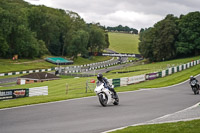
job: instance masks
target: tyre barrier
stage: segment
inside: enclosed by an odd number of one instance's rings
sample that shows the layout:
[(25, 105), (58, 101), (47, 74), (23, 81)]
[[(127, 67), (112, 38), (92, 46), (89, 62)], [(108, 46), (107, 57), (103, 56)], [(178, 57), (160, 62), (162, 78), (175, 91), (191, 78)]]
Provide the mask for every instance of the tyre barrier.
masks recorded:
[(17, 72), (1, 73), (0, 72), (0, 76), (8, 76), (13, 75), (26, 74), (38, 72), (46, 72), (50, 71), (59, 70), (59, 73), (64, 73), (62, 72), (69, 73), (77, 73), (85, 71), (93, 70), (99, 68), (107, 67), (113, 65), (117, 65), (117, 63), (118, 63), (116, 59), (115, 61), (113, 57), (112, 59), (105, 61), (94, 63), (77, 66), (63, 67), (55, 67), (47, 69), (31, 70)]
[[(181, 71), (196, 65), (200, 64), (200, 60), (196, 60), (198, 61), (193, 61), (189, 63), (183, 64), (178, 66), (172, 67), (162, 71), (140, 75), (130, 77), (126, 77), (115, 79), (108, 79), (109, 84), (111, 84), (115, 86), (113, 87), (118, 87), (125, 86), (133, 84), (135, 84), (146, 81), (147, 80), (153, 80), (157, 78), (161, 78)], [(95, 88), (94, 86), (93, 90)]]
[(114, 87), (125, 86), (138, 83), (148, 80), (155, 80), (153, 79), (164, 77), (186, 69), (196, 65), (200, 64), (200, 60), (195, 60), (197, 61), (193, 61), (188, 63), (173, 67), (171, 67), (165, 70), (157, 72), (145, 74), (143, 75), (139, 75), (131, 77), (125, 77), (117, 79), (108, 79), (109, 83), (114, 85)]
[(115, 87), (120, 87), (120, 79), (112, 79), (112, 83), (114, 86)]
[(56, 66), (55, 68), (43, 69), (35, 70), (31, 70), (16, 72), (4, 73), (0, 73), (0, 76), (9, 76), (13, 75), (26, 74), (40, 72), (45, 72), (52, 71), (56, 70)]

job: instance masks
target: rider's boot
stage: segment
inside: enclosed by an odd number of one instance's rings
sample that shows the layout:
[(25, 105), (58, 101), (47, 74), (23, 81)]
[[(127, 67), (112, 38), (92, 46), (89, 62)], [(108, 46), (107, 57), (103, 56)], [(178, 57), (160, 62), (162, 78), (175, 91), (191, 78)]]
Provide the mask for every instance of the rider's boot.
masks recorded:
[(109, 89), (112, 93), (112, 98), (116, 99), (117, 97), (116, 91), (112, 88), (110, 87)]
[(117, 99), (117, 95), (115, 91), (113, 91), (112, 98)]

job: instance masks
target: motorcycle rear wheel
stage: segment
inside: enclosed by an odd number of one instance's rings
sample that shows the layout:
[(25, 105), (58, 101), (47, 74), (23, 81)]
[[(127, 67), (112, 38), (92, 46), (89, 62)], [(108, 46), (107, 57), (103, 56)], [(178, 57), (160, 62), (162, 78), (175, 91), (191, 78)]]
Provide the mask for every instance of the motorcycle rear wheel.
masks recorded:
[(116, 105), (120, 104), (119, 103), (119, 98), (117, 94), (116, 93), (116, 97), (117, 97), (114, 102), (113, 104)]

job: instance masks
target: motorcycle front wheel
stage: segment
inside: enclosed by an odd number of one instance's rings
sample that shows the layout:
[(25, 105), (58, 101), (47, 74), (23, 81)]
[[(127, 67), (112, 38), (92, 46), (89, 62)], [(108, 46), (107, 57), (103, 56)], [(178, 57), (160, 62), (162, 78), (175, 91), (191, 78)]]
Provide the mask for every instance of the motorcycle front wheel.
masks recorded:
[(107, 104), (108, 98), (106, 94), (105, 93), (101, 93), (98, 95), (100, 104), (105, 107)]
[(192, 89), (195, 95), (198, 94), (199, 94), (199, 90), (195, 87), (192, 87)]

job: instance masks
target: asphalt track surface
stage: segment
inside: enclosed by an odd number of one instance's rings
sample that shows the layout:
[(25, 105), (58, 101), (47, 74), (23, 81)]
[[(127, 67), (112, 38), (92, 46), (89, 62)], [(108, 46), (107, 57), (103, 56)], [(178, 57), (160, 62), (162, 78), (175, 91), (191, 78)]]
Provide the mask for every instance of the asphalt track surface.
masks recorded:
[[(64, 101), (52, 103), (29, 106), (21, 107), (17, 108), (7, 109), (0, 110), (0, 133), (12, 133), (10, 132), (20, 133), (24, 132), (31, 133), (98, 133), (113, 129), (135, 124), (142, 123), (185, 109), (200, 102), (200, 95), (194, 95), (187, 81), (187, 82), (174, 86), (170, 87), (155, 89), (142, 90), (130, 92), (119, 93), (120, 103), (118, 106), (110, 105), (106, 107), (102, 107), (99, 103), (97, 97), (91, 97)], [(196, 79), (200, 80), (200, 76)]]
[(15, 82), (17, 81), (17, 77), (13, 77), (15, 78), (10, 78), (0, 79), (0, 84), (6, 83)]

